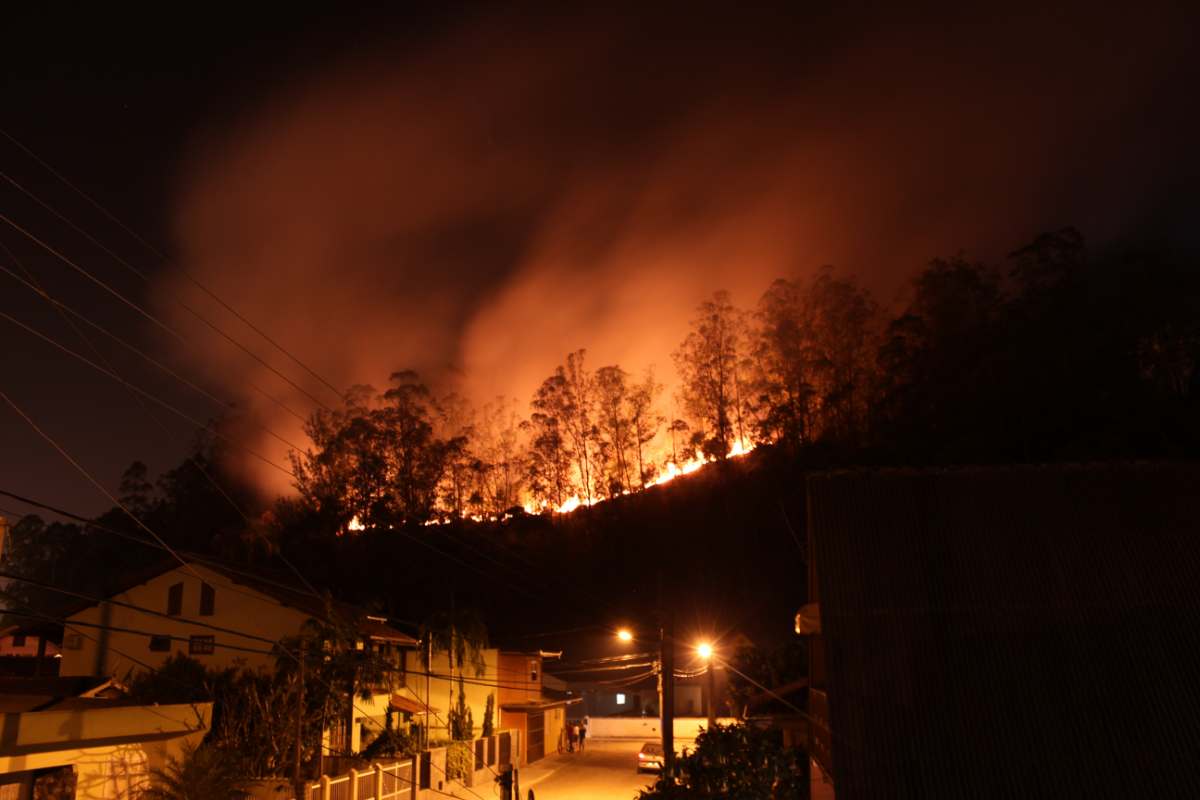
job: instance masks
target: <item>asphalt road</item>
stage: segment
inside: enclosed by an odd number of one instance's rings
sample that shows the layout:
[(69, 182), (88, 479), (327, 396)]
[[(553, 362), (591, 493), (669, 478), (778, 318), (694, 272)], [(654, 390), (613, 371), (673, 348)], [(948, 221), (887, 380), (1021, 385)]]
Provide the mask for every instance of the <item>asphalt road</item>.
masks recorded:
[(640, 790), (652, 784), (656, 777), (653, 773), (638, 774), (635, 769), (636, 755), (642, 742), (624, 741), (588, 741), (586, 752), (553, 756), (542, 761), (535, 766), (522, 769), (520, 780), (521, 800), (527, 800), (529, 788), (533, 788), (537, 800), (633, 800)]

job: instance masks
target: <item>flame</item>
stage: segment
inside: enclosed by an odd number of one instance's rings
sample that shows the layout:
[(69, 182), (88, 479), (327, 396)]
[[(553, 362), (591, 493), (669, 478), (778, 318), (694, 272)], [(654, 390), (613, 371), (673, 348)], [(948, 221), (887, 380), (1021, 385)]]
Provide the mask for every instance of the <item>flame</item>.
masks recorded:
[[(697, 449), (689, 459), (681, 463), (669, 460), (652, 479), (646, 481), (642, 488), (634, 490), (624, 490), (619, 494), (624, 496), (667, 483), (679, 477), (693, 473), (716, 461), (716, 457), (707, 457)], [(597, 497), (586, 499), (573, 495), (556, 507), (526, 499), (522, 506), (526, 514), (536, 515), (551, 511), (558, 514), (569, 514), (583, 507), (593, 506), (607, 499)], [(756, 444), (736, 440), (730, 447), (727, 458), (740, 458), (755, 449)], [(513, 515), (506, 513), (501, 515), (464, 514), (462, 518), (478, 523), (507, 521)], [(429, 526), (449, 524), (455, 520), (452, 515), (444, 514), (428, 520), (422, 524)], [(346, 531), (357, 532), (367, 529), (356, 514), (347, 525)]]

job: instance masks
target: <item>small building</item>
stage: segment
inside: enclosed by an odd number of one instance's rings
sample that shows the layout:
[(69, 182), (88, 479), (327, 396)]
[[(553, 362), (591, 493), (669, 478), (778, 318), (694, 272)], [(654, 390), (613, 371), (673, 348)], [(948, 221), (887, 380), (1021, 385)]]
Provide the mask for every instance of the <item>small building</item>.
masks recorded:
[(25, 677), (51, 676), (59, 674), (60, 646), (62, 638), (62, 624), (34, 621), (29, 621), (10, 626), (0, 631), (0, 676)]
[(497, 662), (500, 727), (519, 731), (518, 741), (525, 744), (515, 761), (519, 765), (536, 762), (545, 756), (559, 751), (565, 744), (565, 727), (568, 706), (581, 702), (579, 698), (561, 696), (547, 691), (543, 683), (543, 661), (548, 654), (544, 652), (499, 651)]
[(212, 703), (145, 706), (130, 702), (110, 680), (97, 677), (71, 677), (67, 678), (0, 679), (0, 797), (4, 800), (122, 800), (137, 796), (149, 783), (151, 770), (164, 767), (169, 758), (180, 758), (185, 748), (198, 746), (208, 728)]

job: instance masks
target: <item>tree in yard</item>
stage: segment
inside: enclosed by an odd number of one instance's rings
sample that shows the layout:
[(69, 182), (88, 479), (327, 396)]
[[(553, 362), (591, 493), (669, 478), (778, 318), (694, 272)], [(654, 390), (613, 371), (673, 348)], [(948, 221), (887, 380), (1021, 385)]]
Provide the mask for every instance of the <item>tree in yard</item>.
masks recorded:
[(152, 769), (150, 773), (150, 787), (142, 791), (139, 797), (143, 800), (229, 800), (244, 797), (249, 788), (249, 781), (246, 775), (239, 771), (237, 762), (215, 747), (202, 746), (197, 748), (185, 747), (181, 757), (169, 756), (165, 767)]
[(744, 326), (739, 312), (734, 307), (727, 292), (719, 291), (698, 306), (691, 331), (673, 356), (682, 381), (681, 396), (688, 413), (699, 426), (700, 443), (705, 453), (714, 458), (726, 458), (735, 439), (742, 435), (739, 372)]
[[(647, 480), (652, 476), (653, 466), (648, 459), (647, 448), (655, 439), (665, 419), (656, 411), (655, 404), (664, 387), (655, 380), (653, 367), (647, 369), (643, 380), (632, 388), (629, 394), (627, 403), (640, 486), (644, 487)], [(674, 461), (674, 450), (672, 456)]]
[(494, 714), (495, 699), (493, 693), (488, 693), (484, 715), (481, 725), (481, 736), (486, 737), (490, 737), (494, 731), (494, 724), (493, 720)]

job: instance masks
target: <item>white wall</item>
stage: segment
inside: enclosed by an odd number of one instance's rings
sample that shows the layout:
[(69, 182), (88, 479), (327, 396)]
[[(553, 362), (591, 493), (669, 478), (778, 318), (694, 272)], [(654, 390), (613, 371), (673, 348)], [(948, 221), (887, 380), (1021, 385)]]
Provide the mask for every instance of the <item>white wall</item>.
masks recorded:
[[(640, 739), (646, 741), (653, 741), (661, 738), (659, 719), (654, 717), (610, 717), (598, 718), (594, 717), (589, 720), (589, 739)], [(677, 742), (694, 740), (702, 728), (708, 725), (705, 717), (675, 717), (674, 722), (674, 737)], [(737, 721), (732, 718), (718, 718), (717, 723), (724, 725), (732, 724)]]

